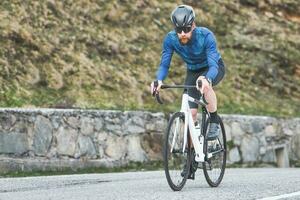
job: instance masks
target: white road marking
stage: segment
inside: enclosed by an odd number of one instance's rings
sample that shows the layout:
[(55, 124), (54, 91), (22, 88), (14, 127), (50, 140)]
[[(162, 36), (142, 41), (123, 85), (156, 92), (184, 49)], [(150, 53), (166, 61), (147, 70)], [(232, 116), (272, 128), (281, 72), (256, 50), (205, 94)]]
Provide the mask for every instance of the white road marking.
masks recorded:
[(277, 196), (263, 198), (258, 200), (276, 200), (284, 198), (292, 197), (296, 196), (300, 196), (300, 191), (297, 192), (291, 193), (290, 193)]

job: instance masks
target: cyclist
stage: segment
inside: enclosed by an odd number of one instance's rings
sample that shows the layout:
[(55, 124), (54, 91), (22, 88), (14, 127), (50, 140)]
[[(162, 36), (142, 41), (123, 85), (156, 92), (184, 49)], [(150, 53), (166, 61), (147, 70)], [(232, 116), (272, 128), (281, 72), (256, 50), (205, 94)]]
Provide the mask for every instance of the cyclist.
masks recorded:
[[(215, 37), (212, 31), (204, 27), (197, 27), (195, 23), (195, 13), (192, 7), (185, 5), (179, 5), (171, 12), (171, 20), (175, 29), (169, 32), (164, 39), (163, 43), (161, 61), (157, 74), (156, 81), (151, 82), (151, 90), (152, 94), (159, 92), (162, 82), (167, 76), (173, 52), (176, 52), (186, 64), (187, 70), (185, 81), (185, 85), (195, 85), (199, 79), (202, 81), (202, 88), (188, 89), (187, 94), (199, 100), (200, 95), (197, 89), (202, 93), (204, 93), (205, 98), (208, 103), (207, 109), (210, 113), (211, 119), (207, 139), (212, 140), (216, 139), (220, 131), (217, 114), (217, 99), (213, 87), (217, 85), (223, 78), (225, 73), (225, 66), (218, 50)], [(198, 104), (191, 102), (189, 102), (194, 122), (197, 118), (197, 112)]]

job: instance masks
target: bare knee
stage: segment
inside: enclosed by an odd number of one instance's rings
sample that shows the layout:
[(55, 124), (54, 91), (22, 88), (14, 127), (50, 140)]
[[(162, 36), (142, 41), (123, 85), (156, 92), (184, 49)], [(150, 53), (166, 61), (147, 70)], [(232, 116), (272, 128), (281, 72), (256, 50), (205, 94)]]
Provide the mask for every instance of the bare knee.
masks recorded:
[(196, 121), (197, 117), (197, 111), (199, 110), (195, 109), (191, 109), (191, 113), (193, 118), (193, 121)]

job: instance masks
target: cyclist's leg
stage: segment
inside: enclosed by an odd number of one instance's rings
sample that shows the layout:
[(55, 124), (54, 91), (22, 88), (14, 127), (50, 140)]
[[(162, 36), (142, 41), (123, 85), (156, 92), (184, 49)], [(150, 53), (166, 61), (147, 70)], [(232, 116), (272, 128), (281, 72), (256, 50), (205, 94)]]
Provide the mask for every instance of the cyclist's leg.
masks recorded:
[[(217, 110), (217, 100), (216, 95), (213, 88), (215, 86), (224, 78), (225, 72), (225, 66), (222, 59), (219, 59), (218, 64), (219, 65), (218, 69), (218, 73), (215, 79), (213, 80), (212, 81), (212, 87), (211, 87), (206, 91), (204, 95), (206, 100), (209, 104), (207, 107), (207, 110), (211, 113), (215, 113)], [(207, 72), (207, 70), (203, 75), (205, 76)]]
[[(207, 139), (210, 140), (214, 140), (217, 136), (218, 138), (219, 131), (220, 129), (218, 121), (217, 108), (217, 100), (216, 95), (213, 88), (214, 87), (210, 87), (205, 93), (204, 95), (206, 99), (206, 100), (209, 104), (208, 103), (207, 109), (210, 113), (210, 122), (208, 135)], [(221, 58), (218, 62), (219, 67), (218, 69), (218, 73), (215, 79), (213, 80), (212, 81), (212, 86), (216, 86), (223, 78), (225, 74), (225, 67), (223, 62)], [(205, 72), (204, 75), (206, 74)]]
[[(207, 71), (207, 68), (202, 69), (193, 71), (191, 70), (187, 70), (186, 78), (185, 81), (185, 85), (195, 85), (196, 83), (197, 78)], [(191, 102), (189, 102), (189, 107), (190, 105), (192, 115), (194, 122), (198, 119), (197, 118), (198, 104)], [(196, 99), (198, 99), (200, 98), (200, 94), (198, 90), (196, 88), (192, 88), (187, 90), (188, 95)]]
[(204, 93), (205, 100), (208, 102), (208, 105), (206, 106), (207, 110), (211, 113), (213, 113), (217, 111), (217, 100), (216, 95), (212, 86), (210, 86)]
[(194, 123), (197, 119), (197, 116), (198, 108), (191, 108), (191, 111)]

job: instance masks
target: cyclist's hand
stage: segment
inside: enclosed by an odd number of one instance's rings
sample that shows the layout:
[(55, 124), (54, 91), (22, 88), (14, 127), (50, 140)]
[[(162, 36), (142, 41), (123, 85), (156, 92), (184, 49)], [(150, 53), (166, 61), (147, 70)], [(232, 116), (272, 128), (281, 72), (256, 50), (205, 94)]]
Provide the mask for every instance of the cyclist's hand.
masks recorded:
[[(210, 84), (204, 76), (199, 76), (196, 82), (197, 89), (203, 94), (209, 89), (210, 85)], [(201, 80), (202, 84), (201, 88), (199, 88), (198, 83), (199, 80), (200, 82)]]
[(160, 87), (161, 89), (162, 81), (160, 80), (155, 80), (157, 81), (153, 81), (151, 84), (151, 93), (153, 96), (158, 93), (159, 93)]

